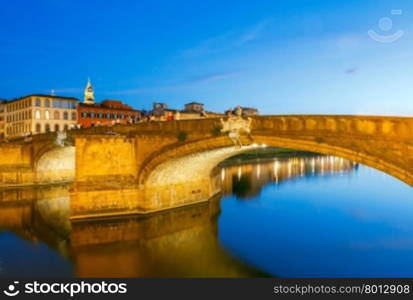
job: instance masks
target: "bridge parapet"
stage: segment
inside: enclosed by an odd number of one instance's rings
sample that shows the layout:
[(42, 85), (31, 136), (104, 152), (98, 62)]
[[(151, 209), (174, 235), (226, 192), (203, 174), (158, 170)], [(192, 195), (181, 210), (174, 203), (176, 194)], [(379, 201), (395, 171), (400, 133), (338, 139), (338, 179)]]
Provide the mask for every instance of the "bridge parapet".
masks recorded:
[(262, 116), (253, 118), (253, 130), (263, 132), (267, 131), (281, 133), (290, 134), (295, 133), (313, 135), (329, 135), (354, 136), (367, 136), (371, 139), (381, 139), (403, 141), (413, 143), (413, 118), (393, 117), (359, 116), (351, 116), (307, 115), (301, 116), (297, 115), (292, 115), (288, 116)]

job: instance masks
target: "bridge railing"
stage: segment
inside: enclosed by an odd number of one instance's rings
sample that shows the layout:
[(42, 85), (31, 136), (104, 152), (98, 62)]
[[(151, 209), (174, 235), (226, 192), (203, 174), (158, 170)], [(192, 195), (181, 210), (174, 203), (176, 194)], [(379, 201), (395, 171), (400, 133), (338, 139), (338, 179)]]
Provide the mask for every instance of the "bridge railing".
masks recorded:
[[(256, 132), (276, 134), (313, 134), (336, 135), (339, 133), (342, 135), (379, 137), (382, 139), (400, 140), (413, 142), (413, 118), (405, 117), (358, 116), (334, 115), (273, 115), (271, 116), (254, 116), (252, 124), (253, 135)], [(69, 137), (80, 135), (108, 135), (112, 134), (133, 135), (146, 134), (169, 135), (175, 135), (180, 132), (205, 136), (219, 133), (220, 127), (220, 118), (201, 119), (172, 121), (161, 121), (145, 122), (136, 124), (92, 127), (81, 129), (74, 129), (67, 132)], [(33, 141), (46, 141), (56, 138), (56, 132), (47, 133), (32, 136)], [(12, 142), (21, 143), (25, 142), (26, 138), (22, 137), (13, 140)]]
[(345, 137), (348, 136), (362, 136), (384, 140), (402, 141), (413, 142), (413, 118), (405, 117), (357, 116), (333, 115), (289, 115), (287, 116), (262, 116), (253, 118), (253, 130), (262, 132), (263, 133), (268, 132), (272, 134), (276, 132), (280, 134), (307, 134), (316, 136), (318, 135), (325, 136), (332, 135)]

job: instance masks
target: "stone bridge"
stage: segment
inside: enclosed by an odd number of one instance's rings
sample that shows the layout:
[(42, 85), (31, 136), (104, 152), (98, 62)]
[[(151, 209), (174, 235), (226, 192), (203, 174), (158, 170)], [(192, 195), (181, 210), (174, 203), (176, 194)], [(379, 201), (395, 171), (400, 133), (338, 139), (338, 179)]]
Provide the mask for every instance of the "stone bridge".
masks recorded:
[(337, 156), (375, 168), (393, 176), (413, 186), (413, 118), (362, 116), (289, 115), (285, 116), (263, 116), (253, 117), (251, 123), (251, 133), (240, 137), (244, 147), (236, 147), (226, 133), (222, 133), (220, 119), (187, 120), (162, 122), (152, 122), (126, 126), (100, 127), (69, 131), (63, 146), (56, 143), (56, 133), (35, 136), (29, 140), (21, 140), (0, 144), (0, 186), (43, 184), (62, 182), (71, 182), (71, 205), (73, 217), (121, 214), (126, 212), (137, 213), (146, 213), (204, 201), (220, 191), (220, 179), (216, 170), (217, 164), (226, 158), (262, 145), (302, 150)]

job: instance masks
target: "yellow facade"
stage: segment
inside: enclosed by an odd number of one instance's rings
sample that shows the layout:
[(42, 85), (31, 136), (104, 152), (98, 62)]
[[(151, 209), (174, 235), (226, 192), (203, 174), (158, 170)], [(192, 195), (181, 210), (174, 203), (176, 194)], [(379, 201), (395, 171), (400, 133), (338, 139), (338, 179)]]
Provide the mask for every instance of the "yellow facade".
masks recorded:
[(2, 100), (0, 100), (0, 139), (1, 141), (4, 137), (4, 126), (5, 128), (4, 112), (5, 102)]
[(78, 101), (76, 98), (45, 95), (30, 95), (11, 101), (5, 103), (4, 120), (5, 124), (4, 133), (6, 138), (14, 138), (24, 136), (30, 134), (35, 134), (67, 130), (73, 127), (77, 124), (77, 107)]

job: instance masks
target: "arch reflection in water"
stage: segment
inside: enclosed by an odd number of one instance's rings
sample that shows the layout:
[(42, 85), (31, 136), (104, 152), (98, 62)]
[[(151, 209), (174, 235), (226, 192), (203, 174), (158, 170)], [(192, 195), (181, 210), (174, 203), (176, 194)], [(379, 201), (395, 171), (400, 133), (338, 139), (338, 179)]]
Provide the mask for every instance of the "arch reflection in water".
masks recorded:
[[(262, 276), (262, 273), (235, 260), (222, 249), (217, 238), (217, 219), (219, 215), (219, 199), (213, 199), (206, 203), (145, 216), (98, 219), (70, 222), (68, 210), (70, 198), (68, 189), (65, 185), (46, 188), (2, 191), (0, 195), (0, 232), (0, 261), (7, 262), (2, 276), (20, 276), (24, 274), (32, 276), (54, 276), (105, 277), (235, 277)], [(12, 244), (22, 248), (17, 251), (11, 248)], [(39, 269), (38, 264), (51, 267)]]
[(301, 178), (308, 180), (318, 177), (325, 176), (325, 177), (352, 172), (358, 168), (358, 164), (338, 157), (318, 155), (309, 155), (302, 157), (293, 157), (262, 161), (258, 160), (246, 163), (241, 162), (238, 164), (226, 166), (225, 161), (222, 165), (221, 174), (223, 196), (233, 194), (242, 199), (246, 199), (254, 197), (258, 195), (263, 187), (270, 183), (278, 185), (288, 181), (292, 181)]

